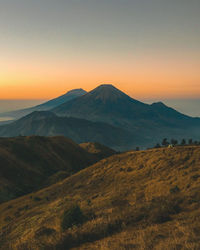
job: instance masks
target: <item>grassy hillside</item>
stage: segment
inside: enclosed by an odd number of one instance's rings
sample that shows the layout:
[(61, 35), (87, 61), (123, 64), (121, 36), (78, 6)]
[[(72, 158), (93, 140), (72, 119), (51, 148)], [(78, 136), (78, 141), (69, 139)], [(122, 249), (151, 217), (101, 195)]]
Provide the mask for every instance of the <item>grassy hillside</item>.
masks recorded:
[[(27, 193), (40, 188), (45, 185), (51, 184), (72, 174), (99, 160), (101, 157), (88, 152), (71, 140), (64, 137), (49, 137), (29, 136), (31, 137), (0, 138), (0, 203)], [(105, 155), (102, 151), (101, 159), (109, 155), (106, 150)]]
[[(165, 148), (134, 152), (129, 152), (112, 156), (99, 162), (60, 182), (37, 192), (0, 205), (0, 223), (1, 227), (0, 244), (3, 249), (125, 249), (200, 249), (200, 181), (200, 147), (190, 147)], [(63, 230), (63, 211), (68, 211), (72, 204), (78, 204), (84, 216), (83, 216), (80, 224), (69, 229)]]

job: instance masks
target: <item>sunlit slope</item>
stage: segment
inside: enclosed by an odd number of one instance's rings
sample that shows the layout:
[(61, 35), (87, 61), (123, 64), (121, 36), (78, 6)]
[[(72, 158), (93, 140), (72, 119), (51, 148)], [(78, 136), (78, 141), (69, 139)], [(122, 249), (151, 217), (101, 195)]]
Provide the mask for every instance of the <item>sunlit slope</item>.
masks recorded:
[[(49, 249), (156, 249), (199, 249), (200, 243), (200, 219), (200, 147), (178, 147), (176, 148), (154, 149), (146, 151), (134, 152), (129, 152), (112, 156), (99, 162), (92, 166), (52, 186), (27, 196), (2, 204), (0, 208), (1, 237), (0, 242), (3, 249)], [(62, 232), (60, 225), (63, 211), (73, 203), (78, 203), (86, 218), (83, 224)]]

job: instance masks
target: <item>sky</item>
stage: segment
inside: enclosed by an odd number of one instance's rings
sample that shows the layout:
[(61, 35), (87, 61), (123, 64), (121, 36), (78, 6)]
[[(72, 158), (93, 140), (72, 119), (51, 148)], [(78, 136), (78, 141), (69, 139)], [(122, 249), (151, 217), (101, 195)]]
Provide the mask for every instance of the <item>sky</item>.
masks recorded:
[(194, 0), (82, 0), (0, 0), (0, 99), (49, 99), (62, 94), (71, 89), (82, 88), (88, 91), (103, 83), (112, 84), (124, 91), (136, 99), (196, 99), (200, 98), (200, 31), (199, 27), (200, 19), (200, 0)]

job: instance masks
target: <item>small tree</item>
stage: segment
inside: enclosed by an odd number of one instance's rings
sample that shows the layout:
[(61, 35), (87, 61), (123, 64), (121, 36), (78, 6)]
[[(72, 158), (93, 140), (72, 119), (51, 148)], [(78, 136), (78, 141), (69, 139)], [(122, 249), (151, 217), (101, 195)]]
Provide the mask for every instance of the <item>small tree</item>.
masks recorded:
[(181, 144), (182, 146), (186, 145), (186, 140), (184, 139), (182, 139)]
[(162, 145), (166, 147), (167, 146), (169, 145), (169, 141), (168, 143), (167, 138), (164, 138), (162, 142)]
[(174, 139), (171, 139), (171, 143), (174, 147), (175, 146), (178, 144), (178, 141)]
[(154, 148), (160, 148), (161, 147), (159, 143), (157, 143)]
[(138, 151), (141, 149), (138, 147), (137, 146), (135, 150)]
[(192, 145), (193, 143), (193, 139), (189, 139), (188, 142), (189, 145)]

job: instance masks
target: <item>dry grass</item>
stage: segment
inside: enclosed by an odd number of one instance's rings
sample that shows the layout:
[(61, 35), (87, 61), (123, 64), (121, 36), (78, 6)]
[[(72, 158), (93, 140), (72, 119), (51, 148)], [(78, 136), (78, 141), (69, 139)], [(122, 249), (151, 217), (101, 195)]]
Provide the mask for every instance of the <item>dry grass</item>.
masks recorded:
[[(35, 193), (5, 203), (0, 206), (0, 223), (1, 227), (0, 242), (2, 249), (104, 249), (200, 249), (200, 220), (200, 147), (180, 147), (169, 149), (155, 149), (137, 152), (129, 152), (112, 156), (54, 185)], [(78, 203), (87, 219), (84, 223), (62, 232), (60, 225), (63, 212), (71, 203)], [(36, 201), (34, 197), (40, 197)]]

